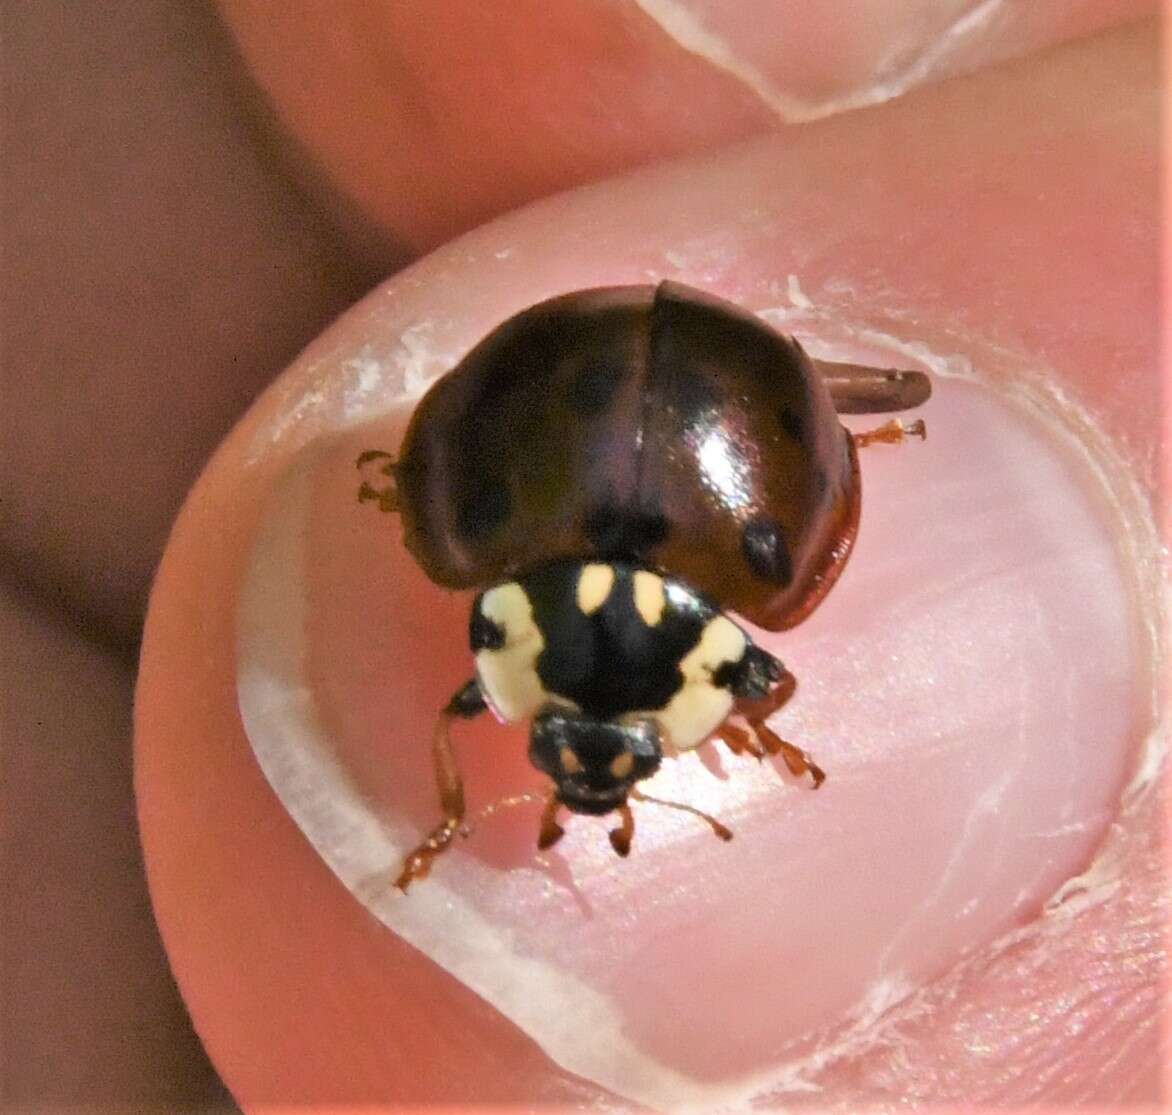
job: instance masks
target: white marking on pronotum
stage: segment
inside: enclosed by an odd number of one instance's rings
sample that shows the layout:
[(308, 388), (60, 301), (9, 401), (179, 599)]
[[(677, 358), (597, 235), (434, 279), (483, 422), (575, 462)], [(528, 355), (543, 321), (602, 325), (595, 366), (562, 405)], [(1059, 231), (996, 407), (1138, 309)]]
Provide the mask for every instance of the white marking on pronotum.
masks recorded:
[(680, 663), (680, 669), (687, 681), (706, 680), (722, 665), (739, 661), (745, 652), (747, 640), (740, 628), (725, 616), (721, 615), (711, 620), (706, 626), (698, 643)]
[(479, 607), (484, 616), (504, 630), (504, 645), (498, 649), (481, 650), (476, 656), (477, 676), (492, 708), (503, 720), (513, 722), (529, 718), (547, 701), (549, 695), (542, 685), (535, 665), (546, 644), (533, 618), (532, 605), (523, 588), (515, 582), (509, 582), (485, 592)]
[(678, 751), (689, 750), (704, 742), (731, 712), (734, 700), (730, 690), (713, 684), (712, 675), (722, 664), (738, 662), (743, 656), (747, 645), (746, 635), (726, 616), (718, 616), (707, 624), (697, 645), (681, 660), (679, 668), (684, 678), (684, 684), (663, 709), (645, 714), (654, 718), (664, 731), (671, 747)]
[(602, 563), (593, 563), (584, 566), (579, 575), (576, 592), (576, 599), (579, 609), (586, 615), (592, 614), (601, 607), (609, 596), (615, 580), (615, 573), (612, 566)]
[(665, 586), (662, 578), (651, 572), (644, 570), (639, 570), (634, 573), (633, 582), (634, 602), (636, 608), (647, 627), (655, 627), (661, 620), (666, 604)]

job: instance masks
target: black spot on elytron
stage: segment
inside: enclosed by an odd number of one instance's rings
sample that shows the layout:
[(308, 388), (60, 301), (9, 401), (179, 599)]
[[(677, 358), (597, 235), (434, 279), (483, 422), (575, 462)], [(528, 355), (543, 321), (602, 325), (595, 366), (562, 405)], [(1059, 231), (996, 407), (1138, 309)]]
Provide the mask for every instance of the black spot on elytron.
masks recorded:
[(782, 526), (775, 520), (767, 517), (758, 517), (747, 523), (742, 531), (742, 551), (749, 566), (755, 575), (772, 583), (783, 586), (789, 584), (793, 576), (792, 561)]
[(608, 359), (600, 357), (594, 357), (586, 361), (570, 383), (567, 399), (570, 407), (578, 413), (584, 415), (598, 414), (609, 406), (626, 374), (626, 369), (617, 358)]
[(826, 470), (822, 465), (818, 465), (815, 469), (814, 476), (814, 490), (816, 499), (821, 500), (826, 494), (828, 487), (828, 478)]
[(596, 508), (586, 514), (583, 524), (584, 532), (591, 545), (599, 556), (637, 560), (645, 557), (665, 540), (669, 532), (669, 525), (663, 514), (657, 511), (622, 508), (607, 504)]
[(699, 417), (721, 409), (724, 403), (724, 393), (714, 378), (688, 366), (676, 366), (672, 371), (670, 383), (670, 390), (672, 401), (686, 422), (695, 417)]
[(778, 416), (779, 422), (786, 433), (791, 439), (800, 445), (805, 445), (806, 429), (801, 416), (797, 411), (789, 407), (783, 407)]
[(512, 507), (512, 501), (507, 487), (502, 483), (492, 484), (484, 483), (478, 485), (459, 497), (456, 512), (456, 530), (465, 540), (476, 541), (482, 540), (502, 526), (508, 518)]
[(470, 646), (474, 653), (483, 650), (498, 650), (504, 646), (505, 634), (503, 627), (484, 615), (481, 610), (481, 602), (478, 598), (472, 612), (470, 622)]

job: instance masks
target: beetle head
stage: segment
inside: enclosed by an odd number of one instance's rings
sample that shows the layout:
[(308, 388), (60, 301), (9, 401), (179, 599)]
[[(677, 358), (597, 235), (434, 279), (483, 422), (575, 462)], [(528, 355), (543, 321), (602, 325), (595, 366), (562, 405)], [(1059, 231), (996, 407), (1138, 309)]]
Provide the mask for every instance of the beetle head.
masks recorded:
[(576, 711), (556, 706), (546, 706), (533, 721), (529, 754), (532, 764), (555, 781), (558, 799), (573, 812), (600, 815), (608, 813), (623, 805), (632, 786), (655, 772), (661, 763), (662, 751), (657, 725), (649, 718), (624, 722), (595, 719)]

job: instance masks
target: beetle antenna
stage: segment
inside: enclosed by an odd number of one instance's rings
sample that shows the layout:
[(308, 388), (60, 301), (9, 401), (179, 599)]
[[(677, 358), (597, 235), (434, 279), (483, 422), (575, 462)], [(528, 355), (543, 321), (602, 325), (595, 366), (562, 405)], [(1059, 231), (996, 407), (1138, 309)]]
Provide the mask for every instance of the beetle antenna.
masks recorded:
[(637, 787), (633, 787), (630, 792), (631, 797), (638, 801), (656, 804), (688, 813), (700, 818), (709, 824), (716, 836), (724, 841), (730, 841), (734, 834), (729, 828), (710, 815), (688, 804), (671, 801), (652, 796), (640, 791)]
[(484, 806), (475, 817), (476, 822), (486, 820), (502, 810), (509, 809), (522, 805), (545, 801), (546, 794), (540, 790), (532, 790), (520, 794), (502, 797)]
[[(362, 452), (356, 460), (356, 467), (364, 477), (358, 492), (358, 502), (377, 501), (382, 512), (396, 512), (400, 509), (397, 486), (394, 482), (399, 464), (388, 452), (373, 449)], [(381, 477), (392, 478), (389, 485)]]

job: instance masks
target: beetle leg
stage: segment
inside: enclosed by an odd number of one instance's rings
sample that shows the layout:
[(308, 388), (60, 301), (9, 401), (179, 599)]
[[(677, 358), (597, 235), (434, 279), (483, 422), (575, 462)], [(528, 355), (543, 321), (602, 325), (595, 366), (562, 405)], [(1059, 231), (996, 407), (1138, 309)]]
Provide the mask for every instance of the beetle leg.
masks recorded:
[(620, 827), (610, 830), (609, 835), (610, 841), (616, 853), (621, 857), (626, 857), (629, 853), (634, 832), (634, 820), (633, 813), (629, 805), (625, 802), (616, 809), (620, 816)]
[(814, 364), (826, 383), (837, 413), (881, 413), (909, 409), (922, 404), (931, 396), (931, 381), (924, 372), (880, 369), (863, 365), (814, 360)]
[(750, 726), (759, 741), (771, 755), (780, 754), (790, 772), (796, 777), (809, 772), (816, 790), (825, 780), (826, 774), (805, 751), (780, 737), (760, 721), (749, 720)]
[(405, 893), (413, 880), (427, 877), (433, 861), (449, 847), (455, 835), (461, 830), (465, 814), (465, 801), (462, 781), (452, 748), (450, 729), (452, 720), (458, 718), (470, 719), (487, 708), (477, 680), (473, 679), (460, 689), (439, 714), (433, 733), (433, 759), (443, 821), (432, 830), (427, 839), (408, 855), (395, 885)]
[[(778, 671), (776, 684), (764, 698), (740, 697), (736, 704), (736, 712), (744, 718), (757, 742), (770, 755), (780, 755), (793, 775), (810, 773), (815, 789), (825, 780), (826, 775), (803, 750), (784, 740), (766, 726), (766, 720), (792, 697), (796, 689), (796, 677), (778, 661), (774, 660)], [(716, 732), (735, 752), (748, 733), (725, 723)], [(760, 756), (759, 749), (749, 746), (747, 750)], [(728, 738), (731, 734), (738, 740), (735, 746)]]
[(722, 840), (727, 841), (731, 840), (734, 834), (730, 829), (715, 818), (692, 806), (682, 803), (659, 798), (644, 793), (634, 786), (630, 793), (634, 800), (656, 804), (688, 813), (702, 819), (709, 824), (716, 836)]
[(926, 439), (926, 427), (923, 419), (917, 419), (910, 423), (903, 423), (894, 419), (873, 430), (852, 434), (857, 447), (862, 448), (874, 443), (900, 443), (907, 437), (914, 436)]
[(563, 805), (555, 790), (549, 798), (542, 813), (541, 818), (538, 841), (538, 849), (543, 850), (550, 848), (560, 840), (566, 831), (557, 821), (557, 813)]
[(765, 752), (756, 745), (751, 734), (746, 730), (726, 722), (716, 729), (715, 735), (725, 743), (734, 755), (739, 755), (748, 753), (760, 761), (764, 759)]
[[(377, 501), (382, 512), (396, 512), (400, 510), (397, 488), (393, 482), (398, 464), (390, 454), (380, 450), (366, 450), (357, 458), (356, 465), (363, 477), (358, 493), (359, 502)], [(392, 478), (392, 483), (387, 484), (380, 477)]]
[(796, 677), (783, 665), (775, 659), (777, 680), (765, 696), (753, 696), (745, 694), (736, 694), (735, 712), (749, 722), (758, 721), (762, 722), (783, 706), (793, 695), (796, 690), (797, 682)]

